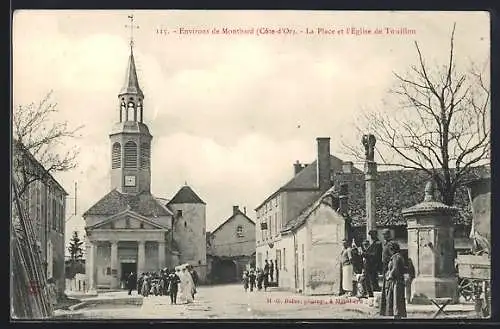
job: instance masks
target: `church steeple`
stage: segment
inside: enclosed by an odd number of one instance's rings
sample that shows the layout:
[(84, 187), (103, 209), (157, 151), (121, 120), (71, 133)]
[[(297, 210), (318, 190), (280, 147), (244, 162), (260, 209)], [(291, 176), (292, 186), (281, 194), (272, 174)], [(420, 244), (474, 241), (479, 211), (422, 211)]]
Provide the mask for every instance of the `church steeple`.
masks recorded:
[(120, 122), (126, 121), (143, 122), (143, 103), (144, 95), (139, 85), (133, 51), (134, 42), (133, 37), (133, 32), (134, 28), (140, 28), (136, 25), (134, 25), (134, 19), (133, 15), (127, 16), (130, 20), (130, 25), (126, 25), (126, 27), (130, 27), (131, 31), (130, 42), (130, 54), (124, 84), (118, 96), (120, 104)]
[(135, 95), (144, 98), (143, 93), (139, 85), (134, 57), (133, 49), (131, 45), (130, 52), (129, 61), (126, 73), (125, 80), (123, 87), (120, 92), (119, 96), (126, 95)]
[[(110, 134), (111, 146), (111, 188), (116, 189), (121, 193), (134, 194), (143, 192), (150, 193), (151, 175), (151, 143), (152, 137), (146, 124), (143, 123), (143, 103), (144, 95), (139, 85), (133, 50), (133, 38), (131, 32), (130, 50), (130, 54), (125, 78), (125, 82), (118, 96), (119, 102), (119, 122), (115, 123)], [(128, 16), (131, 22), (130, 29), (137, 28), (133, 23), (133, 16)]]

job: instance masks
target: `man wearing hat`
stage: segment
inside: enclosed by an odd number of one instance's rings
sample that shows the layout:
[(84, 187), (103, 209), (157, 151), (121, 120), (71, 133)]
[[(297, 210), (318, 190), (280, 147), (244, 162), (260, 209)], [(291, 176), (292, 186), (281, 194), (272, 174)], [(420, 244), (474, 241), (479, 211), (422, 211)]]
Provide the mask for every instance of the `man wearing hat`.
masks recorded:
[(383, 251), (382, 242), (378, 238), (378, 232), (375, 230), (369, 230), (368, 234), (370, 238), (370, 244), (365, 253), (367, 260), (367, 272), (366, 274), (368, 279), (371, 283), (374, 291), (380, 291), (380, 288), (378, 280), (378, 274), (383, 271), (382, 264), (382, 249)]
[(384, 239), (382, 253), (382, 269), (383, 279), (382, 292), (380, 306), (380, 315), (384, 316), (386, 313), (387, 300), (386, 299), (386, 273), (388, 269), (388, 265), (393, 253), (392, 250), (392, 245), (393, 243), (391, 237), (391, 233), (389, 229), (384, 229), (382, 234)]

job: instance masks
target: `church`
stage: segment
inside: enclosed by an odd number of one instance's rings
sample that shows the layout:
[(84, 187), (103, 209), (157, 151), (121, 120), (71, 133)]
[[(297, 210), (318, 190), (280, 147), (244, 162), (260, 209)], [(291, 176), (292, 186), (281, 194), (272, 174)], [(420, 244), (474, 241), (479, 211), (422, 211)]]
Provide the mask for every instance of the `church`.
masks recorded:
[(156, 197), (151, 194), (151, 147), (152, 135), (144, 121), (143, 92), (139, 86), (133, 51), (133, 41), (131, 41), (129, 59), (124, 86), (118, 95), (117, 121), (111, 129), (110, 137), (110, 162), (111, 190), (84, 213), (86, 236), (86, 269), (89, 291), (96, 291), (100, 289), (117, 289), (123, 286), (125, 279), (129, 272), (143, 273), (187, 263), (191, 264), (199, 274), (201, 283), (206, 279), (206, 203), (186, 184), (169, 200)]

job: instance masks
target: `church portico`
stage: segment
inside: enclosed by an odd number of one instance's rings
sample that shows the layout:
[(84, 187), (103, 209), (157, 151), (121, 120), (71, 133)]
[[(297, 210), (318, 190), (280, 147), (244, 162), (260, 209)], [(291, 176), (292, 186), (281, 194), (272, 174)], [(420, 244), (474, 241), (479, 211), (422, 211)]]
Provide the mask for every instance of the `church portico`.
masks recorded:
[[(89, 262), (88, 267), (89, 273), (94, 273), (93, 279), (89, 279), (90, 289), (93, 290), (105, 288), (116, 289), (121, 287), (128, 274), (131, 272), (139, 273), (157, 271), (166, 266), (166, 246), (165, 235), (167, 231), (152, 230), (148, 232), (134, 231), (129, 231), (121, 232), (116, 230), (112, 231), (96, 230), (92, 232), (87, 244), (87, 248), (89, 252)], [(92, 260), (92, 253), (94, 256)]]

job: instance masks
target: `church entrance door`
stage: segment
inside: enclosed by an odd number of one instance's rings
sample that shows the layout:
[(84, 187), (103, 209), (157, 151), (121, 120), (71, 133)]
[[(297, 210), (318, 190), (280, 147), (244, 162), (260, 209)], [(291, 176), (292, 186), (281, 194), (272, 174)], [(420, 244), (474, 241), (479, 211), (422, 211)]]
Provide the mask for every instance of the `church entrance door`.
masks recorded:
[(123, 283), (123, 287), (127, 285), (125, 284), (129, 274), (132, 272), (135, 273), (137, 272), (137, 263), (127, 262), (122, 262), (121, 265), (121, 282)]

